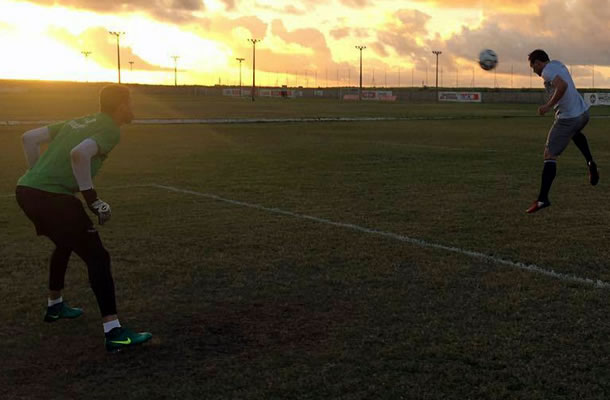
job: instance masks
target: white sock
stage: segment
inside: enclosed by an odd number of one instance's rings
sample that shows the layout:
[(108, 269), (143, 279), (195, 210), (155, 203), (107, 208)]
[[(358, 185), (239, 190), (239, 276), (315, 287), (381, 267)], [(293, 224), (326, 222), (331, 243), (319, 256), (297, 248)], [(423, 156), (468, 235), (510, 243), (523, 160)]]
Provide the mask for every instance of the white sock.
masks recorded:
[(60, 297), (54, 300), (48, 299), (48, 307), (50, 307), (52, 306), (63, 302), (63, 298), (61, 295)]
[(113, 329), (119, 327), (121, 327), (120, 323), (118, 319), (103, 323), (104, 333), (108, 333), (109, 332)]

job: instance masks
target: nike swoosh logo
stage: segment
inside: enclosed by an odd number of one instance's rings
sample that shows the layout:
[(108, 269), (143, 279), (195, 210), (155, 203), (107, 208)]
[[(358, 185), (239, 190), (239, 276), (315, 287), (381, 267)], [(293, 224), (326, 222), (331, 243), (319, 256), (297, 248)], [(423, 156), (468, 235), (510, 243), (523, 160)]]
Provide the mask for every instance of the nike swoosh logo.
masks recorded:
[(61, 317), (58, 315), (46, 315), (49, 317), (53, 319), (57, 319)]
[(131, 340), (129, 337), (127, 340), (121, 341), (110, 341), (111, 343), (116, 344), (120, 344), (127, 345), (131, 344)]

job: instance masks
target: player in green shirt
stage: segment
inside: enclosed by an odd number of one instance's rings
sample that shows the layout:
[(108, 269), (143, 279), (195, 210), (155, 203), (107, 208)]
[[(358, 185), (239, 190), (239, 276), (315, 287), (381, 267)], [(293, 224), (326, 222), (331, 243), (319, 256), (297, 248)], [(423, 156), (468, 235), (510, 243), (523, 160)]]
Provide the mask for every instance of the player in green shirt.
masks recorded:
[[(152, 338), (149, 332), (135, 333), (121, 326), (117, 315), (114, 285), (111, 270), (110, 256), (104, 247), (98, 233), (80, 201), (74, 196), (77, 192), (81, 193), (88, 207), (96, 216), (101, 226), (111, 218), (111, 208), (107, 203), (99, 199), (93, 185), (92, 180), (112, 149), (120, 142), (120, 126), (130, 123), (133, 118), (130, 93), (127, 87), (119, 85), (108, 85), (100, 91), (100, 113), (28, 131), (23, 136), (23, 146), (29, 168), (17, 183), (16, 196), (17, 202), (35, 226), (38, 235), (47, 236), (56, 246), (51, 257), (48, 305), (44, 321), (51, 322), (64, 318), (76, 318), (82, 314), (82, 309), (67, 306), (61, 294), (69, 258), (73, 252), (83, 259), (88, 268), (89, 280), (100, 309), (105, 335), (105, 343), (107, 351), (116, 351), (126, 347), (144, 343)], [(49, 143), (47, 150), (41, 155), (39, 146), (44, 143)]]

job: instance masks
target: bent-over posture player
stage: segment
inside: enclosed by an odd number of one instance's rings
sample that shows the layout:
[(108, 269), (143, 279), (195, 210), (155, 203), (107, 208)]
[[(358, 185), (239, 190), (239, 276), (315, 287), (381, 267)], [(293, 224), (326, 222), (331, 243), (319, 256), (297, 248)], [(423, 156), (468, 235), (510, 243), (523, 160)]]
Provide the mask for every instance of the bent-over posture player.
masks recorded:
[[(65, 318), (77, 318), (84, 312), (80, 309), (71, 307), (63, 300), (62, 293), (69, 258), (74, 251), (87, 265), (90, 284), (99, 305), (105, 334), (105, 347), (110, 352), (146, 342), (153, 336), (148, 332), (134, 333), (120, 324), (117, 314), (114, 284), (111, 272), (111, 260), (92, 221), (88, 216), (81, 201), (75, 196), (77, 192), (81, 193), (90, 211), (96, 215), (100, 225), (107, 222), (111, 215), (110, 206), (99, 198), (94, 188), (92, 181), (111, 150), (119, 143), (121, 126), (130, 123), (133, 118), (129, 88), (119, 85), (109, 85), (100, 90), (100, 112), (80, 118), (31, 130), (23, 134), (23, 146), (29, 168), (17, 183), (16, 198), (19, 205), (35, 226), (37, 234), (47, 236), (56, 246), (51, 256), (50, 265), (48, 306), (43, 321), (52, 322)], [(41, 155), (39, 146), (44, 143), (49, 143), (47, 150)]]

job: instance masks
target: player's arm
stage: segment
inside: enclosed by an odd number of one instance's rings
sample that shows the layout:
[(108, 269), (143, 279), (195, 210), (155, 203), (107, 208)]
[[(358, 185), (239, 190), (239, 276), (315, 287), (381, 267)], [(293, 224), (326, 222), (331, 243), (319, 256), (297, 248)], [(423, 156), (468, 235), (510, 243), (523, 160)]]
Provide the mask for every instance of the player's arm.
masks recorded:
[(22, 136), (22, 143), (24, 152), (28, 166), (31, 169), (35, 165), (38, 160), (40, 156), (40, 145), (51, 141), (51, 135), (48, 127), (44, 127), (38, 128), (25, 132)]
[(555, 89), (552, 96), (547, 103), (539, 108), (539, 114), (542, 115), (551, 110), (561, 99), (567, 91), (568, 85), (558, 74), (552, 81), (552, 85)]
[(102, 225), (110, 219), (111, 215), (110, 205), (99, 199), (93, 185), (91, 174), (91, 159), (98, 154), (99, 150), (97, 143), (92, 139), (86, 139), (70, 151), (72, 170), (80, 190), (88, 206), (92, 212), (98, 216), (99, 224)]

